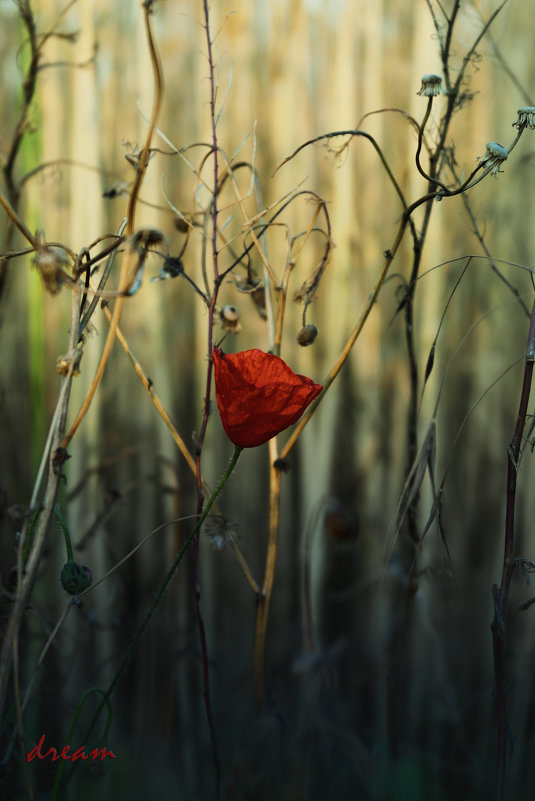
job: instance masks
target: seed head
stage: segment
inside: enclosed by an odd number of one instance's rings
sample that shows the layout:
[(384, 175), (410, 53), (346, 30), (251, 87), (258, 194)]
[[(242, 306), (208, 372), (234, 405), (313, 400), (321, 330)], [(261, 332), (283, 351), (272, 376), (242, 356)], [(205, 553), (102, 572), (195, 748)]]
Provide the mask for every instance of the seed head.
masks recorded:
[(432, 97), (437, 95), (442, 91), (442, 76), (431, 73), (423, 75), (421, 80), (422, 82), (421, 87), (417, 94), (421, 96)]
[(486, 151), (484, 155), (478, 158), (478, 160), (484, 168), (490, 168), (491, 175), (495, 175), (499, 172), (503, 172), (500, 168), (501, 164), (508, 158), (507, 150), (500, 144), (496, 142), (491, 142), (486, 144)]
[(531, 106), (526, 106), (518, 109), (517, 113), (518, 115), (517, 119), (512, 125), (520, 130), (526, 126), (533, 130), (535, 127), (535, 107)]
[(237, 525), (228, 521), (223, 516), (215, 516), (208, 518), (206, 524), (206, 532), (211, 542), (213, 550), (222, 550), (236, 541), (237, 537), (236, 531)]

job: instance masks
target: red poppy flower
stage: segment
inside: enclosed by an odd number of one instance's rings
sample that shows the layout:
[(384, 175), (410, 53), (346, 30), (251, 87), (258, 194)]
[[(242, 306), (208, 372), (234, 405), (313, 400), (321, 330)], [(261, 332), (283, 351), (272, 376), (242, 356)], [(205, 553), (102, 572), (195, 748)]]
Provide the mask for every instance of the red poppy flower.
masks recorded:
[(224, 354), (222, 350), (213, 348), (216, 397), (223, 426), (230, 440), (239, 447), (254, 447), (264, 443), (297, 421), (310, 403), (322, 391), (322, 386), (313, 382), (310, 378), (297, 374), (280, 358), (257, 349), (248, 350), (232, 354)]

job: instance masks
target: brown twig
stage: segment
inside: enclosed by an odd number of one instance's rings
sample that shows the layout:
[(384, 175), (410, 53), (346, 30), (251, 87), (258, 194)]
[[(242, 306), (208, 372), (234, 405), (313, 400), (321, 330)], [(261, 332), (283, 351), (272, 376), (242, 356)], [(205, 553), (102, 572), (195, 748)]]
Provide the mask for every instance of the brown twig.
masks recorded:
[(504, 797), (507, 756), (508, 728), (505, 670), (505, 643), (507, 608), (510, 585), (515, 564), (514, 555), (515, 514), (517, 478), (521, 453), (521, 448), (533, 375), (535, 356), (535, 301), (531, 314), (527, 345), (524, 374), (518, 413), (512, 440), (507, 453), (507, 477), (506, 510), (503, 565), (500, 586), (494, 585), (493, 592), (495, 615), (491, 626), (493, 645), (498, 733), (497, 756), (496, 801), (501, 801)]
[[(154, 96), (152, 112), (149, 127), (142, 152), (138, 162), (136, 176), (129, 200), (127, 214), (126, 237), (130, 238), (134, 231), (136, 205), (139, 193), (148, 164), (148, 155), (160, 110), (163, 93), (163, 75), (153, 33), (151, 17), (152, 11), (152, 3), (148, 1), (143, 4), (146, 31), (154, 78)], [(126, 248), (122, 262), (118, 288), (119, 295), (115, 303), (109, 331), (104, 345), (99, 364), (83, 403), (75, 419), (71, 425), (62, 443), (62, 447), (66, 449), (86, 414), (102, 378), (113, 346), (124, 302), (124, 294), (132, 280), (130, 264), (132, 257), (132, 249)]]
[(277, 456), (277, 447), (276, 438), (269, 441), (270, 474), (269, 485), (269, 528), (264, 577), (261, 594), (257, 597), (257, 608), (254, 643), (254, 681), (255, 695), (258, 708), (262, 709), (264, 705), (265, 691), (264, 666), (265, 662), (265, 647), (270, 603), (273, 587), (277, 552), (280, 506), (281, 471), (274, 466)]

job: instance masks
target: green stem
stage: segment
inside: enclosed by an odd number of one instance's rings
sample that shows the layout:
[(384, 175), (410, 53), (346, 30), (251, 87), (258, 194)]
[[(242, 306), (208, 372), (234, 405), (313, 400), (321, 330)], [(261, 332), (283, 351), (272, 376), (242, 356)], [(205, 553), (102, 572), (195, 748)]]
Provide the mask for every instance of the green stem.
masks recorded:
[(22, 559), (23, 564), (25, 564), (28, 558), (30, 552), (37, 523), (41, 509), (35, 511), (33, 515), (29, 526), (27, 538), (24, 548)]
[(74, 562), (73, 550), (69, 531), (66, 522), (63, 517), (61, 513), (58, 504), (54, 508), (54, 513), (61, 525), (63, 531), (67, 553), (67, 562)]
[[(104, 694), (85, 735), (83, 742), (87, 741), (95, 726), (102, 710), (109, 702), (111, 696), (134, 651), (137, 646), (169, 584), (180, 564), (186, 552), (194, 540), (209, 512), (233, 471), (243, 448), (236, 446), (228, 467), (216, 488), (208, 500), (199, 520), (174, 561), (140, 627), (121, 662), (107, 690)], [(70, 780), (76, 767), (76, 763), (72, 768), (65, 782), (64, 789)], [(59, 797), (56, 789), (51, 801), (55, 801)]]

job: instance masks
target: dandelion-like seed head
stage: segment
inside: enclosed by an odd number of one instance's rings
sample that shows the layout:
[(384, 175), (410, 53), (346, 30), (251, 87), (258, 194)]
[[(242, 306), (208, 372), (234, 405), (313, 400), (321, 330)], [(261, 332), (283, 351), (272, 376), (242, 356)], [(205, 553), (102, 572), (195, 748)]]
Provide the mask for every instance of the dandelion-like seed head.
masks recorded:
[(206, 532), (210, 540), (213, 549), (221, 551), (236, 541), (237, 537), (237, 524), (227, 521), (223, 516), (212, 516), (207, 519), (206, 524)]
[(495, 175), (499, 172), (503, 172), (500, 168), (501, 164), (507, 159), (508, 155), (507, 150), (500, 144), (496, 142), (491, 142), (486, 144), (486, 151), (484, 155), (478, 158), (478, 160), (484, 168), (490, 168), (491, 175)]
[(442, 90), (442, 76), (431, 73), (423, 75), (421, 80), (422, 82), (421, 87), (417, 94), (421, 96), (432, 97), (438, 95)]
[(535, 127), (535, 107), (531, 106), (526, 106), (518, 109), (517, 113), (518, 115), (517, 119), (512, 125), (520, 130), (526, 126), (533, 130)]

